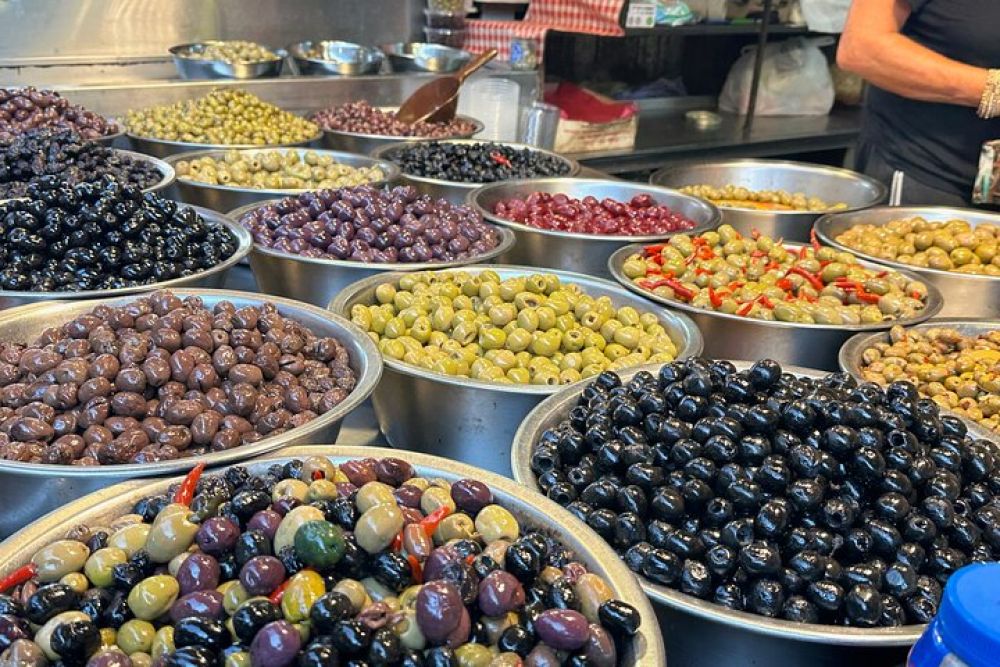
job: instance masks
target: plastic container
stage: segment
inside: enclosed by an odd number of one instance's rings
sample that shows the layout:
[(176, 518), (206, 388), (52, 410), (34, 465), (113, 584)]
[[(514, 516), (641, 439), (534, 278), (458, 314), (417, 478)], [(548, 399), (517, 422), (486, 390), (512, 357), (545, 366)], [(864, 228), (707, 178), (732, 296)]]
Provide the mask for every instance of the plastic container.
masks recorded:
[(453, 29), (425, 27), (424, 32), (426, 37), (426, 41), (431, 43), (440, 44), (454, 48), (462, 48), (465, 42), (466, 30), (462, 29)]
[(1000, 563), (969, 565), (951, 576), (946, 585), (938, 614), (912, 648), (908, 658), (907, 667), (992, 667), (1000, 663), (1000, 616), (996, 613), (1000, 602)]
[(484, 129), (473, 138), (509, 142), (517, 141), (520, 119), (519, 105), (520, 87), (518, 83), (509, 79), (488, 77), (472, 80), (464, 86), (459, 101), (459, 113), (478, 119), (484, 124)]
[(466, 15), (465, 11), (442, 11), (425, 8), (424, 11), (426, 27), (431, 28), (458, 30), (464, 29), (466, 25)]

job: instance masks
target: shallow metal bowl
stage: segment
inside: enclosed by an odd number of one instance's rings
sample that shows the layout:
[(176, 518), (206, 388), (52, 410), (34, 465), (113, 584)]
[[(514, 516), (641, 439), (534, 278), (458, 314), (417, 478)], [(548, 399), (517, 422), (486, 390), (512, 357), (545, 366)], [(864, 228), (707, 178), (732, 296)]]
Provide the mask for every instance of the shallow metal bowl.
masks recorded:
[(125, 143), (126, 132), (122, 123), (117, 120), (112, 120), (118, 127), (117, 131), (110, 134), (104, 135), (94, 139), (92, 141), (112, 148), (116, 142)]
[[(475, 479), (489, 486), (496, 502), (511, 512), (522, 526), (550, 535), (575, 554), (576, 560), (608, 583), (615, 597), (636, 607), (641, 617), (640, 629), (635, 638), (624, 644), (625, 650), (618, 656), (619, 664), (649, 667), (661, 667), (667, 664), (663, 643), (652, 606), (633, 576), (612, 550), (587, 527), (570, 513), (542, 496), (528, 492), (513, 481), (470, 466), (440, 458), (409, 452), (405, 453), (383, 448), (331, 446), (298, 446), (249, 462), (244, 466), (253, 474), (264, 474), (269, 466), (288, 462), (294, 458), (324, 456), (337, 465), (349, 460), (373, 457), (402, 457), (413, 465), (417, 475), (454, 482), (463, 479)], [(66, 505), (28, 527), (15, 537), (0, 544), (0, 577), (29, 562), (33, 554), (41, 548), (65, 536), (76, 525), (108, 525), (112, 520), (130, 512), (137, 501), (150, 495), (162, 494), (182, 478), (174, 477), (169, 479), (126, 482), (94, 493)]]
[(355, 76), (378, 73), (386, 57), (379, 49), (343, 41), (324, 40), (322, 41), (305, 41), (290, 45), (287, 50), (299, 72), (304, 75), (328, 75)]
[[(404, 142), (410, 142), (426, 140), (436, 140), (426, 137), (410, 137), (357, 133), (338, 130), (324, 130), (323, 139), (323, 145), (331, 149), (348, 151), (359, 154), (369, 155), (383, 147)], [(485, 126), (481, 121), (467, 116), (458, 115), (459, 118), (475, 124), (475, 128), (472, 132), (456, 135), (437, 140), (462, 139), (471, 138), (483, 130)], [(378, 107), (383, 111), (396, 111), (399, 107), (393, 106)]]
[[(896, 665), (905, 660), (907, 650), (921, 634), (925, 626), (909, 626), (900, 628), (866, 629), (814, 624), (801, 624), (728, 609), (639, 577), (642, 588), (656, 606), (668, 653), (673, 664), (688, 667), (715, 667), (721, 665), (747, 665), (801, 667), (883, 667)], [(585, 385), (581, 383), (541, 402), (525, 419), (515, 435), (511, 452), (511, 464), (515, 481), (533, 491), (541, 491), (530, 467), (531, 452), (542, 433), (562, 421), (576, 403)], [(820, 377), (825, 373), (801, 367), (785, 366), (784, 371), (807, 377)], [(618, 373), (628, 383), (641, 369), (655, 373), (661, 365), (651, 365)], [(739, 370), (747, 369), (752, 362), (735, 362)]]
[(201, 207), (191, 207), (211, 225), (226, 227), (237, 239), (237, 248), (233, 255), (213, 267), (192, 275), (164, 281), (111, 290), (93, 290), (73, 292), (35, 292), (0, 290), (0, 310), (31, 303), (44, 302), (53, 300), (74, 301), (123, 297), (162, 289), (193, 288), (199, 287), (212, 288), (222, 287), (227, 272), (248, 255), (253, 244), (252, 238), (247, 230), (240, 225), (236, 224), (226, 215)]
[(147, 188), (143, 188), (143, 192), (154, 192), (159, 193), (163, 196), (162, 191), (167, 189), (174, 183), (176, 175), (172, 165), (166, 161), (141, 153), (128, 150), (113, 148), (114, 153), (131, 159), (140, 162), (146, 162), (152, 164), (157, 171), (161, 174), (161, 179), (155, 184)]
[[(887, 189), (880, 182), (853, 171), (805, 163), (771, 160), (751, 160), (747, 159), (679, 165), (666, 167), (654, 173), (650, 179), (652, 184), (678, 189), (685, 186), (702, 185), (720, 187), (730, 184), (756, 190), (783, 190), (790, 193), (803, 192), (809, 197), (818, 197), (831, 204), (840, 203), (848, 204), (846, 211), (854, 211), (878, 205), (886, 199)], [(766, 211), (720, 206), (724, 223), (731, 225), (743, 234), (748, 235), (755, 229), (768, 236), (798, 242), (808, 242), (812, 224), (825, 212), (797, 211)]]
[(190, 43), (173, 46), (169, 49), (180, 78), (188, 80), (211, 79), (249, 79), (279, 76), (287, 53), (280, 49), (271, 50), (277, 55), (273, 59), (251, 62), (232, 63), (218, 60), (208, 60), (191, 57), (191, 55), (202, 51), (208, 46), (225, 42), (217, 40), (209, 40), (204, 42)]
[[(439, 455), (510, 476), (510, 443), (518, 424), (528, 412), (544, 398), (561, 390), (559, 386), (531, 385), (506, 385), (436, 373), (391, 359), (386, 359), (386, 380), (379, 385), (372, 398), (376, 419), (390, 446)], [(487, 270), (495, 271), (502, 279), (544, 272), (558, 276), (562, 282), (579, 284), (592, 297), (608, 296), (617, 307), (629, 305), (656, 314), (677, 347), (679, 359), (700, 354), (703, 344), (701, 333), (688, 316), (653, 306), (610, 282), (577, 273), (537, 269), (521, 266), (467, 266), (457, 270), (476, 275)], [(403, 273), (390, 273), (361, 280), (346, 288), (330, 305), (330, 309), (349, 318), (352, 305), (373, 303), (376, 286), (386, 282), (397, 283)]]
[[(401, 181), (414, 186), (418, 191), (436, 198), (443, 198), (454, 204), (464, 204), (472, 192), (488, 183), (463, 183), (411, 175), (401, 170)], [(433, 139), (439, 143), (458, 144), (471, 144), (490, 143), (518, 150), (526, 149), (556, 158), (568, 166), (570, 170), (561, 177), (575, 177), (580, 171), (581, 167), (578, 162), (557, 153), (526, 144), (510, 142), (501, 142), (472, 139), (447, 139), (443, 140)], [(400, 141), (384, 146), (370, 153), (375, 157), (392, 161), (395, 154), (413, 142)]]
[[(680, 233), (695, 235), (719, 227), (722, 215), (715, 206), (703, 200), (665, 188), (628, 182), (599, 179), (540, 178), (491, 183), (472, 191), (468, 196), (468, 204), (477, 210), (490, 222), (513, 230), (517, 238), (515, 247), (501, 258), (500, 262), (574, 271), (598, 277), (611, 278), (607, 262), (613, 251), (627, 244), (660, 242)], [(493, 213), (496, 203), (514, 198), (523, 199), (535, 192), (563, 194), (579, 199), (592, 195), (599, 200), (609, 197), (624, 203), (641, 194), (650, 194), (657, 204), (664, 205), (697, 223), (693, 229), (646, 236), (607, 235), (579, 233), (541, 229), (507, 219)]]
[[(326, 310), (293, 301), (258, 294), (225, 290), (171, 289), (178, 297), (199, 296), (210, 309), (220, 301), (228, 300), (238, 307), (274, 303), (282, 314), (306, 325), (318, 335), (333, 337), (347, 347), (351, 358), (351, 366), (358, 378), (356, 387), (346, 399), (332, 410), (302, 426), (252, 444), (209, 454), (197, 459), (213, 466), (241, 461), (291, 445), (320, 441), (335, 441), (343, 418), (369, 396), (380, 379), (382, 370), (381, 356), (370, 338), (356, 326)], [(154, 463), (96, 466), (55, 465), (0, 461), (0, 493), (6, 500), (6, 510), (0, 517), (0, 536), (6, 536), (42, 515), (83, 495), (129, 478), (173, 475), (184, 472), (196, 463), (193, 458)], [(52, 301), (0, 312), (0, 341), (31, 341), (47, 328), (61, 324), (102, 304), (126, 304), (138, 298), (134, 296), (71, 302)]]
[[(455, 268), (476, 264), (490, 264), (515, 244), (515, 235), (509, 230), (498, 227), (500, 239), (495, 248), (479, 256), (450, 262), (398, 263), (377, 264), (353, 261), (303, 257), (277, 251), (254, 243), (248, 259), (259, 289), (262, 293), (278, 295), (325, 307), (343, 290), (362, 279), (380, 276), (384, 278), (406, 272)], [(238, 224), (243, 215), (255, 209), (278, 202), (278, 199), (252, 204), (232, 211), (228, 214)]]
[[(305, 189), (260, 189), (209, 184), (183, 178), (176, 179), (175, 187), (178, 197), (182, 201), (220, 211), (227, 211), (265, 201), (288, 196), (293, 196), (309, 191)], [(293, 148), (283, 149), (264, 148), (260, 149), (242, 149), (238, 151), (241, 155), (250, 156), (275, 150), (282, 152), (293, 151), (301, 155), (307, 152), (332, 158), (335, 162), (355, 168), (373, 167), (377, 166), (381, 168), (386, 177), (378, 181), (373, 181), (367, 184), (376, 188), (396, 181), (399, 175), (398, 167), (390, 162), (351, 153), (319, 149)], [(222, 160), (229, 151), (225, 150), (203, 150), (177, 154), (169, 157), (164, 161), (172, 167), (182, 161), (190, 161), (205, 157)]]
[[(745, 358), (756, 359), (771, 358), (782, 364), (805, 366), (827, 370), (837, 370), (837, 355), (842, 343), (858, 332), (886, 331), (896, 324), (907, 326), (925, 321), (935, 316), (943, 306), (942, 295), (933, 284), (927, 284), (927, 300), (924, 308), (917, 317), (869, 324), (841, 325), (806, 324), (776, 321), (767, 321), (701, 309), (682, 302), (661, 297), (636, 285), (623, 272), (624, 261), (630, 256), (642, 250), (642, 244), (635, 244), (616, 251), (609, 260), (608, 266), (615, 279), (627, 289), (652, 301), (685, 312), (695, 321), (705, 337), (705, 355), (714, 358)], [(920, 277), (908, 271), (898, 271), (910, 279), (919, 281)], [(858, 260), (862, 266), (880, 268), (877, 264), (864, 260)], [(800, 244), (785, 243), (790, 250), (801, 248)]]
[(945, 221), (953, 219), (962, 219), (974, 226), (989, 223), (1000, 226), (1000, 214), (970, 209), (938, 207), (880, 207), (856, 212), (824, 215), (815, 224), (816, 236), (824, 243), (870, 260), (875, 263), (911, 272), (939, 289), (944, 299), (944, 307), (940, 313), (941, 317), (1000, 318), (1000, 276), (978, 275), (920, 267), (875, 257), (851, 248), (837, 241), (836, 237), (858, 224), (883, 225), (895, 220), (920, 216), (929, 221)]
[(380, 46), (382, 51), (386, 54), (394, 71), (401, 72), (412, 71), (442, 73), (449, 73), (457, 71), (471, 60), (473, 56), (470, 52), (438, 44), (422, 42), (414, 42), (406, 43), (399, 42)]
[(125, 134), (134, 150), (154, 157), (165, 158), (176, 154), (201, 150), (214, 150), (219, 151), (253, 149), (261, 150), (277, 148), (283, 148), (317, 146), (322, 137), (322, 131), (306, 140), (284, 144), (268, 145), (236, 144), (232, 145), (204, 144), (189, 142), (173, 141), (140, 136), (129, 133)]

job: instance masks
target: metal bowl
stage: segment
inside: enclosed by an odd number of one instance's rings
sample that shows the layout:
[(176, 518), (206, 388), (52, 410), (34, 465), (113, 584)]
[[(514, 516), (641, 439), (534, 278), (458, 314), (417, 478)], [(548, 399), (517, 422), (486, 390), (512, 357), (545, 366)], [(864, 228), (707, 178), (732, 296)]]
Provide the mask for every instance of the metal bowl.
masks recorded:
[[(798, 162), (750, 159), (680, 165), (666, 167), (654, 173), (650, 179), (653, 184), (676, 189), (686, 186), (705, 184), (720, 187), (730, 184), (743, 186), (753, 190), (784, 190), (788, 192), (803, 192), (808, 196), (817, 196), (830, 203), (845, 203), (849, 207), (844, 211), (854, 211), (878, 205), (886, 199), (887, 189), (878, 181), (849, 170)], [(724, 223), (731, 225), (743, 234), (748, 235), (755, 229), (768, 236), (798, 242), (808, 242), (812, 224), (825, 212), (797, 211), (766, 211), (720, 206)]]
[[(174, 185), (178, 198), (185, 202), (202, 206), (219, 211), (228, 211), (268, 200), (301, 194), (308, 189), (260, 189), (209, 184), (179, 177)], [(318, 155), (332, 158), (335, 162), (356, 168), (379, 166), (387, 177), (381, 180), (370, 182), (369, 186), (380, 187), (395, 181), (399, 175), (398, 167), (390, 162), (351, 153), (317, 149), (281, 149), (282, 153), (293, 151), (301, 155), (308, 151)], [(181, 161), (189, 161), (204, 157), (222, 159), (229, 151), (223, 150), (203, 150), (177, 154), (169, 157), (165, 162), (172, 167)], [(241, 149), (239, 153), (250, 156), (276, 149)]]
[[(500, 237), (498, 245), (493, 249), (477, 257), (448, 262), (406, 263), (394, 263), (380, 264), (343, 260), (302, 257), (270, 249), (254, 243), (248, 259), (259, 290), (266, 294), (273, 294), (325, 307), (346, 288), (365, 278), (384, 279), (407, 272), (454, 268), (483, 263), (491, 263), (515, 244), (515, 235), (509, 230), (497, 227)], [(276, 203), (277, 199), (241, 207), (227, 214), (238, 223), (245, 214), (264, 205)]]
[[(577, 560), (589, 570), (605, 579), (616, 597), (638, 608), (641, 619), (640, 629), (635, 638), (625, 643), (618, 662), (623, 665), (666, 666), (663, 642), (652, 606), (633, 576), (609, 546), (598, 540), (592, 531), (567, 511), (542, 496), (529, 492), (511, 480), (460, 463), (421, 454), (407, 453), (403, 457), (414, 466), (417, 474), (427, 478), (439, 478), (452, 482), (462, 479), (475, 479), (489, 486), (497, 503), (509, 510), (523, 526), (551, 535), (575, 554)], [(107, 525), (114, 519), (130, 512), (135, 503), (143, 497), (165, 493), (170, 486), (180, 481), (180, 477), (148, 481), (131, 481), (98, 491), (67, 505), (36, 522), (0, 546), (0, 576), (4, 576), (28, 562), (37, 550), (65, 536), (74, 525)], [(270, 465), (285, 463), (294, 458), (325, 456), (337, 465), (348, 460), (372, 457), (400, 457), (400, 452), (382, 448), (331, 446), (299, 446), (247, 463), (245, 467), (253, 474), (263, 474)]]
[[(211, 467), (244, 460), (294, 444), (336, 440), (342, 419), (369, 396), (380, 379), (382, 368), (381, 356), (370, 338), (355, 325), (323, 309), (292, 301), (258, 294), (225, 290), (173, 289), (179, 297), (200, 296), (209, 308), (225, 299), (238, 307), (273, 302), (282, 314), (300, 321), (319, 335), (334, 337), (348, 348), (351, 358), (351, 366), (358, 378), (356, 387), (346, 399), (332, 410), (302, 426), (252, 444), (199, 457)], [(7, 501), (7, 511), (0, 515), (0, 536), (6, 536), (42, 515), (83, 495), (129, 478), (174, 475), (185, 471), (195, 463), (190, 458), (154, 463), (96, 466), (55, 465), (0, 461), (0, 492)], [(24, 341), (34, 339), (45, 329), (87, 312), (100, 304), (124, 304), (134, 300), (135, 296), (85, 301), (52, 301), (0, 312), (0, 341)]]
[(134, 150), (154, 157), (163, 158), (186, 152), (215, 150), (216, 151), (255, 149), (260, 150), (279, 148), (301, 147), (316, 146), (322, 138), (322, 131), (306, 140), (284, 144), (268, 145), (236, 144), (230, 145), (204, 144), (189, 142), (174, 141), (138, 136), (127, 132), (126, 136)]
[(182, 79), (188, 80), (211, 79), (249, 79), (279, 76), (287, 53), (280, 49), (273, 50), (277, 57), (272, 59), (252, 62), (233, 63), (217, 60), (206, 60), (191, 57), (191, 54), (201, 53), (207, 46), (225, 43), (219, 40), (209, 40), (204, 42), (190, 43), (173, 46), (169, 49), (178, 73)]
[[(487, 184), (455, 182), (411, 175), (401, 171), (401, 181), (414, 186), (418, 191), (436, 198), (443, 198), (454, 204), (464, 204), (473, 191)], [(556, 153), (523, 143), (500, 142), (470, 139), (460, 139), (440, 140), (434, 139), (440, 143), (459, 144), (471, 144), (490, 143), (518, 150), (526, 149), (556, 158), (568, 166), (570, 170), (562, 177), (575, 177), (581, 168), (578, 162)], [(413, 142), (400, 141), (382, 147), (372, 152), (371, 156), (392, 161), (395, 153)]]
[(459, 70), (473, 58), (470, 52), (438, 44), (419, 42), (406, 43), (398, 42), (384, 45), (380, 47), (387, 56), (394, 71), (399, 72), (415, 71), (419, 72), (450, 73)]
[[(805, 324), (775, 321), (767, 321), (701, 309), (679, 301), (664, 298), (641, 288), (624, 275), (623, 266), (627, 257), (641, 251), (642, 244), (623, 247), (609, 258), (609, 269), (616, 280), (626, 288), (664, 306), (686, 312), (697, 324), (706, 339), (705, 355), (714, 358), (748, 358), (755, 359), (772, 358), (782, 364), (805, 366), (827, 370), (837, 370), (837, 354), (842, 344), (855, 333), (862, 332), (886, 331), (896, 324), (907, 326), (928, 320), (941, 310), (943, 303), (942, 295), (932, 283), (927, 285), (928, 294), (926, 306), (917, 317), (869, 324), (842, 325)], [(859, 260), (860, 265), (870, 268), (883, 268), (871, 262)], [(899, 271), (912, 280), (921, 280), (917, 275), (907, 271)], [(790, 250), (800, 248), (800, 244), (785, 243)]]
[[(883, 667), (903, 663), (909, 648), (921, 634), (925, 626), (873, 629), (851, 628), (832, 625), (802, 624), (732, 610), (640, 578), (642, 589), (654, 603), (672, 664), (688, 667), (714, 667), (720, 665), (780, 665), (790, 667)], [(540, 490), (530, 464), (532, 449), (543, 431), (559, 423), (576, 403), (584, 386), (576, 385), (542, 402), (526, 418), (515, 435), (511, 453), (511, 464), (515, 481), (533, 491)], [(823, 372), (786, 365), (785, 371), (808, 377), (821, 377)], [(619, 373), (626, 383), (641, 370), (655, 371), (660, 365), (651, 365)], [(736, 361), (735, 365), (741, 370), (749, 367), (752, 363)]]
[[(386, 359), (386, 380), (373, 392), (372, 401), (378, 425), (391, 446), (425, 452), (478, 466), (506, 476), (510, 476), (510, 444), (518, 424), (542, 399), (559, 391), (559, 386), (529, 385), (505, 385), (436, 373), (391, 359)], [(564, 282), (579, 284), (591, 297), (608, 296), (617, 307), (628, 305), (655, 313), (676, 345), (680, 359), (701, 353), (703, 345), (702, 336), (691, 319), (685, 315), (653, 307), (613, 283), (577, 273), (546, 270)], [(390, 273), (363, 279), (344, 289), (329, 306), (334, 312), (348, 316), (353, 304), (372, 304), (376, 287), (385, 282), (396, 282), (404, 273)], [(488, 270), (494, 271), (503, 279), (541, 272), (533, 267), (500, 265), (466, 267), (460, 271), (475, 274)]]
[[(469, 194), (468, 203), (492, 223), (512, 229), (518, 240), (513, 249), (501, 258), (500, 262), (575, 271), (596, 277), (611, 278), (607, 261), (613, 252), (624, 245), (637, 242), (650, 243), (663, 241), (678, 233), (697, 234), (716, 228), (721, 224), (721, 214), (715, 206), (703, 200), (664, 188), (628, 182), (597, 179), (542, 178), (499, 182), (482, 186)], [(646, 236), (608, 235), (577, 233), (541, 229), (500, 217), (492, 212), (496, 203), (514, 198), (522, 199), (535, 192), (562, 193), (575, 198), (593, 196), (600, 200), (607, 197), (626, 202), (638, 194), (650, 194), (658, 204), (667, 206), (697, 223), (693, 229)]]
[[(328, 148), (352, 152), (357, 154), (370, 155), (383, 147), (400, 143), (436, 139), (425, 137), (409, 137), (356, 133), (337, 130), (324, 130), (323, 139), (323, 145)], [(485, 126), (481, 121), (467, 116), (456, 116), (473, 124), (475, 128), (472, 132), (438, 140), (461, 139), (471, 138), (483, 130)], [(394, 106), (377, 107), (383, 111), (396, 111), (400, 107)]]
[(342, 41), (322, 40), (324, 41), (305, 41), (290, 45), (287, 49), (299, 72), (304, 75), (328, 75), (355, 76), (379, 73), (386, 56), (379, 49)]
[(94, 142), (109, 147), (113, 147), (115, 143), (121, 140), (120, 144), (125, 142), (126, 132), (122, 123), (117, 120), (112, 120), (118, 128), (115, 132), (93, 139)]
[(226, 215), (200, 207), (192, 207), (211, 225), (223, 225), (237, 238), (237, 248), (233, 255), (217, 265), (192, 275), (164, 281), (111, 290), (94, 290), (71, 292), (35, 292), (0, 290), (0, 310), (11, 308), (26, 304), (56, 300), (73, 301), (114, 298), (140, 294), (162, 289), (193, 288), (219, 288), (223, 285), (226, 273), (249, 254), (253, 243), (252, 238), (247, 230), (240, 225), (236, 224)]
[(941, 292), (945, 302), (940, 315), (944, 317), (991, 318), (1000, 318), (1000, 276), (976, 275), (914, 266), (875, 257), (855, 250), (836, 241), (836, 237), (857, 224), (883, 225), (895, 220), (919, 216), (931, 221), (958, 219), (966, 220), (974, 226), (989, 223), (1000, 226), (1000, 214), (968, 209), (937, 207), (879, 207), (859, 212), (823, 215), (815, 224), (816, 235), (823, 243), (865, 258), (878, 264), (908, 271), (918, 276), (923, 280), (936, 286)]
[(152, 192), (161, 193), (174, 183), (176, 175), (172, 165), (163, 160), (137, 152), (121, 149), (110, 149), (120, 156), (128, 157), (135, 161), (150, 163), (161, 175), (161, 180), (149, 187), (143, 189), (143, 192)]

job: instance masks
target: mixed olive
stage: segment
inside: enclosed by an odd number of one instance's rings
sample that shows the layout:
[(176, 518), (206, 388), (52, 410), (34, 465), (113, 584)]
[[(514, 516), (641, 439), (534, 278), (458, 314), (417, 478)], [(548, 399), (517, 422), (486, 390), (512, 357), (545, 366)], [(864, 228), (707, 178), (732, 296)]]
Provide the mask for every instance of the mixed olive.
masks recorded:
[(828, 203), (814, 196), (809, 196), (801, 192), (790, 193), (783, 190), (753, 190), (746, 187), (729, 184), (719, 187), (701, 184), (679, 187), (680, 192), (711, 201), (719, 207), (777, 211), (800, 211), (823, 212), (842, 210), (849, 207), (844, 203)]
[(197, 60), (209, 60), (232, 64), (249, 64), (272, 61), (281, 57), (270, 49), (255, 42), (243, 40), (221, 40), (208, 42), (186, 49), (182, 53), (182, 57)]
[(71, 130), (86, 140), (93, 140), (117, 133), (120, 129), (117, 124), (78, 105), (73, 105), (58, 93), (50, 90), (39, 90), (33, 87), (6, 89), (0, 88), (0, 145), (9, 144), (17, 135), (30, 130), (45, 127)]
[(815, 243), (795, 248), (786, 247), (778, 240), (758, 234), (746, 239), (728, 224), (694, 237), (684, 234), (675, 235), (667, 243), (647, 246), (624, 261), (622, 271), (626, 278), (645, 291), (698, 308), (763, 320), (829, 325), (867, 324), (916, 317), (926, 306), (929, 291), (925, 284), (894, 271), (862, 266), (853, 255)]
[(740, 371), (730, 362), (695, 358), (662, 366), (656, 374), (642, 370), (627, 379), (606, 371), (587, 385), (563, 421), (541, 434), (529, 461), (543, 492), (581, 518), (621, 553), (626, 564), (649, 581), (733, 609), (796, 622), (873, 627), (926, 623), (936, 614), (945, 581), (963, 565), (1000, 559), (1000, 448), (993, 442), (972, 438), (961, 419), (940, 412), (937, 403), (920, 397), (914, 384), (897, 380), (884, 389), (873, 383), (857, 384), (846, 372), (807, 378), (784, 372), (778, 364), (767, 359)]
[(283, 190), (309, 190), (344, 187), (386, 180), (386, 174), (378, 165), (367, 167), (353, 167), (336, 161), (333, 157), (308, 150), (290, 150), (248, 151), (229, 150), (220, 158), (205, 156), (175, 162), (174, 167), (178, 178), (203, 184), (256, 189)]
[(0, 582), (12, 594), (0, 596), (0, 663), (42, 667), (52, 663), (93, 667), (207, 667), (379, 665), (410, 667), (553, 667), (564, 664), (609, 667), (624, 663), (624, 644), (640, 629), (639, 611), (615, 597), (606, 579), (587, 570), (559, 541), (521, 524), (481, 481), (470, 479), (448, 480), (419, 476), (410, 462), (396, 458), (350, 460), (336, 466), (323, 456), (273, 465), (254, 476), (241, 466), (201, 480), (197, 469), (169, 494), (144, 497), (128, 513), (103, 525), (79, 526), (33, 555), (31, 562)]
[(350, 313), (352, 321), (370, 334), (386, 358), (445, 374), (498, 383), (547, 385), (566, 384), (612, 369), (673, 360), (679, 351), (657, 315), (628, 306), (617, 307), (608, 296), (593, 298), (575, 283), (564, 283), (555, 274), (534, 274), (505, 278), (490, 270), (474, 273), (455, 271), (417, 272), (377, 285), (372, 303), (353, 304)]
[(528, 148), (520, 148), (492, 142), (466, 143), (429, 141), (412, 143), (384, 154), (385, 158), (394, 162), (408, 175), (454, 182), (471, 183), (484, 183), (516, 179), (567, 175), (571, 170), (570, 164), (563, 158)]
[(366, 101), (356, 101), (328, 108), (315, 113), (311, 119), (325, 130), (371, 135), (431, 138), (450, 138), (471, 136), (478, 127), (468, 120), (458, 117), (446, 122), (435, 122), (421, 121), (410, 124), (397, 120), (395, 111), (374, 107)]

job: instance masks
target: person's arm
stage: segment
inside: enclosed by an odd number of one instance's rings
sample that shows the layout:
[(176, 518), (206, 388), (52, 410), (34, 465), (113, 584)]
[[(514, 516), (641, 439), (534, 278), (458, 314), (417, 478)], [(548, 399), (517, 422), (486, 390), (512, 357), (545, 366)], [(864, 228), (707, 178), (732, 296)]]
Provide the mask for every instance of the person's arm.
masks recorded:
[(876, 86), (905, 97), (924, 101), (948, 103), (978, 107), (987, 83), (988, 70), (953, 60), (921, 45), (899, 32), (912, 11), (908, 0), (853, 0), (837, 54), (837, 63), (841, 68), (858, 74)]

